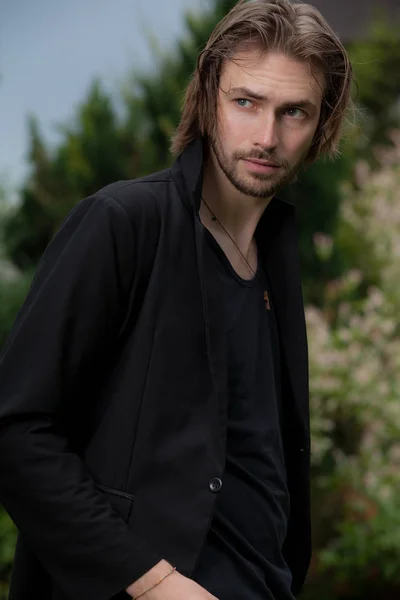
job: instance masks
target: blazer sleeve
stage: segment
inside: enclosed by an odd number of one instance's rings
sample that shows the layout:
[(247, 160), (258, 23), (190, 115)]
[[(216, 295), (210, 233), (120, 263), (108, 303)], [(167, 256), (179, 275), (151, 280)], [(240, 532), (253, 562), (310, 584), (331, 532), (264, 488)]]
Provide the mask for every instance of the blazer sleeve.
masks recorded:
[(97, 488), (81, 459), (71, 448), (61, 426), (63, 406), (73, 400), (73, 392), (83, 374), (95, 370), (96, 365), (106, 364), (116, 345), (134, 275), (135, 253), (134, 228), (124, 208), (111, 198), (97, 195), (80, 202), (69, 215), (42, 257), (29, 293), (18, 315), (0, 358), (0, 500), (55, 583), (68, 598), (105, 600), (123, 590), (162, 558), (130, 529)]

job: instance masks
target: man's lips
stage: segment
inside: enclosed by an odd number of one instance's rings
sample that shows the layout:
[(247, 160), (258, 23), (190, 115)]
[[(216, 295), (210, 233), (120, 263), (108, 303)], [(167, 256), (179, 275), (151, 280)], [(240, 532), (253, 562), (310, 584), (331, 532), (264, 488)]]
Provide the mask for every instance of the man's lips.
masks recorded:
[(279, 168), (281, 166), (273, 162), (265, 160), (254, 158), (248, 158), (243, 160), (247, 160), (246, 161), (261, 165), (262, 166)]
[(279, 171), (280, 166), (270, 161), (265, 161), (265, 160), (249, 158), (250, 159), (243, 159), (246, 164), (248, 165), (248, 169), (250, 172), (263, 174), (268, 175), (275, 174), (278, 169)]

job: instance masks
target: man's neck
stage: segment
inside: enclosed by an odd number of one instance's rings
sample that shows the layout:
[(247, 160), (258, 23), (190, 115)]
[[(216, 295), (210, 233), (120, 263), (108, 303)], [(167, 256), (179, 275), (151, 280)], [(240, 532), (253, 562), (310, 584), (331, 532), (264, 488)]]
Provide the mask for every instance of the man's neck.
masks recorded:
[(250, 249), (257, 225), (271, 198), (262, 199), (241, 194), (230, 182), (211, 156), (205, 161), (202, 194), (206, 204), (202, 203), (200, 210), (200, 217), (204, 225), (209, 226), (213, 214), (233, 238), (245, 256), (249, 254)]

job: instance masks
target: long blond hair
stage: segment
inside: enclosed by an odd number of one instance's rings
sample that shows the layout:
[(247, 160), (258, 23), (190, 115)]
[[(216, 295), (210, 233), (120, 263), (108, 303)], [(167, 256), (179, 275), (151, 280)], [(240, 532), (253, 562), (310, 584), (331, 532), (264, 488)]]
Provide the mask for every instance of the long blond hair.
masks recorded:
[(196, 67), (186, 91), (181, 119), (172, 141), (171, 150), (174, 154), (180, 154), (195, 138), (215, 135), (217, 130), (217, 104), (220, 74), (223, 62), (232, 58), (244, 47), (254, 46), (262, 52), (270, 51), (281, 52), (294, 59), (308, 62), (313, 72), (322, 72), (326, 82), (322, 103), (320, 120), (306, 162), (310, 164), (322, 155), (333, 157), (337, 155), (346, 113), (351, 104), (351, 86), (353, 78), (352, 66), (344, 46), (317, 9), (309, 4), (287, 0), (239, 0), (227, 15), (218, 23), (198, 58)]

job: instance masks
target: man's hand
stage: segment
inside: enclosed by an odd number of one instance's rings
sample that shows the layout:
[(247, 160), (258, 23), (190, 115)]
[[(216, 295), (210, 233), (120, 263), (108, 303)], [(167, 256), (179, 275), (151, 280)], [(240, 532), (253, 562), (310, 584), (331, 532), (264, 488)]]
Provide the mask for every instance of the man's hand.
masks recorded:
[[(140, 600), (219, 600), (195, 582), (176, 571), (172, 571), (166, 578), (140, 597)], [(172, 567), (168, 562), (163, 560), (161, 561), (152, 569), (126, 590), (133, 598), (158, 581), (166, 574), (170, 572)]]

